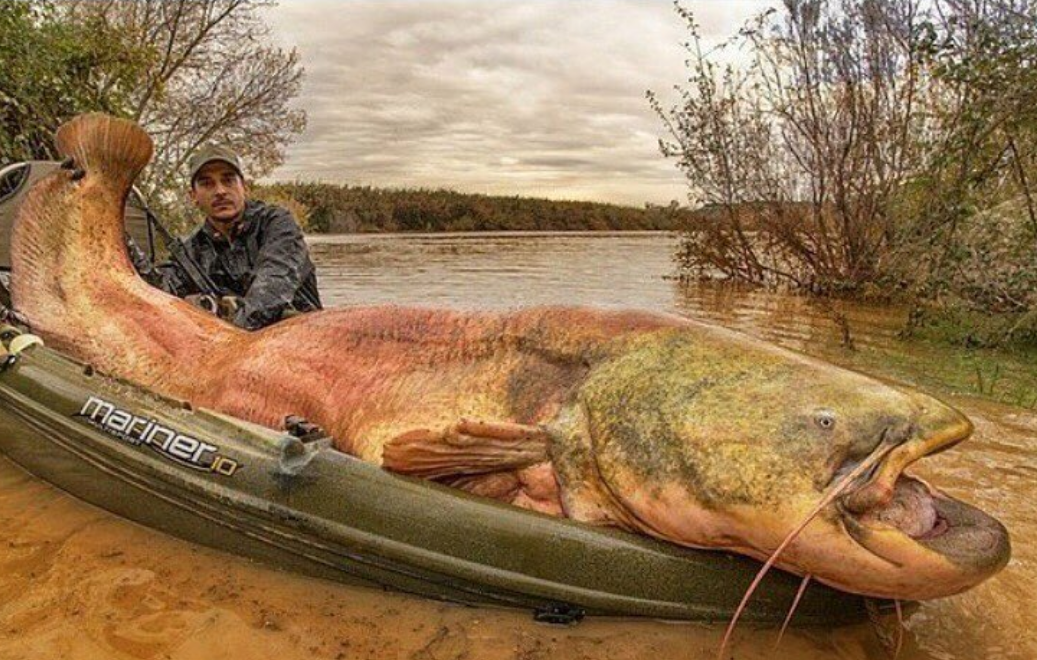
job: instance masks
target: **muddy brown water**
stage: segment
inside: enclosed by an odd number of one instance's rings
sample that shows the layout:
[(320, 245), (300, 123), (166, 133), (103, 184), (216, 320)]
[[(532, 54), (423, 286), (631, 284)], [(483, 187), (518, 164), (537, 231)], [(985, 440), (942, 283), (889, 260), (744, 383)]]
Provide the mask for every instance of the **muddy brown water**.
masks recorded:
[[(151, 531), (70, 498), (0, 458), (0, 659), (61, 658), (90, 660), (134, 658), (187, 660), (224, 658), (445, 660), (450, 659), (714, 658), (722, 631), (718, 626), (635, 620), (589, 620), (568, 629), (535, 624), (526, 612), (464, 607), (299, 577)], [(794, 297), (699, 286), (685, 287), (667, 279), (675, 238), (664, 233), (549, 234), (318, 237), (311, 241), (326, 301), (333, 305), (389, 303), (486, 309), (541, 304), (574, 304), (655, 309), (707, 319), (874, 374), (915, 384), (954, 402), (977, 423), (973, 440), (924, 462), (916, 471), (942, 488), (997, 515), (1011, 530), (1015, 555), (1001, 575), (963, 595), (921, 605), (907, 620), (901, 659), (1037, 659), (1037, 616), (1032, 608), (1037, 587), (1037, 414), (1018, 392), (1037, 377), (1035, 365), (1007, 358), (983, 377), (991, 362), (969, 352), (905, 343), (895, 337), (904, 312), (878, 306), (848, 305), (839, 308), (850, 321), (857, 351), (844, 350), (831, 311)], [(774, 652), (775, 630), (741, 626), (729, 655), (738, 658), (885, 658), (895, 632), (889, 621), (832, 629), (793, 630)]]

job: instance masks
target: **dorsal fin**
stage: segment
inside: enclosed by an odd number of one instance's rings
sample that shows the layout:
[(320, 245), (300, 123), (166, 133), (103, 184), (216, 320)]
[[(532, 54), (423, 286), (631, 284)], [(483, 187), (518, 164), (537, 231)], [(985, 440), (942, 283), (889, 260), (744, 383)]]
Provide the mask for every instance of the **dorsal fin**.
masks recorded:
[(75, 167), (85, 170), (89, 174), (101, 174), (118, 186), (127, 188), (150, 160), (153, 152), (153, 142), (141, 127), (131, 121), (99, 113), (79, 115), (61, 126), (56, 133), (56, 143), (58, 150), (63, 156), (74, 158)]
[(507, 422), (491, 422), (463, 419), (441, 430), (417, 429), (400, 434), (384, 445), (382, 459), (383, 467), (396, 472), (432, 479), (443, 479), (516, 470), (547, 460), (549, 436), (544, 428)]

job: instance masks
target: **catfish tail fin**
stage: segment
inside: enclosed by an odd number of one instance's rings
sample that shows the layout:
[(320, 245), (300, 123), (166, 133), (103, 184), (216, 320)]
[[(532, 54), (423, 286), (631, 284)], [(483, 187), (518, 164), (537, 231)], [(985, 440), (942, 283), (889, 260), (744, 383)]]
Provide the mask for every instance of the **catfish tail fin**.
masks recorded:
[(114, 185), (128, 189), (138, 174), (150, 161), (153, 151), (153, 142), (142, 128), (131, 121), (97, 113), (79, 115), (61, 126), (56, 133), (57, 150), (64, 156), (74, 158), (75, 167), (85, 170), (89, 174), (99, 174), (110, 180)]

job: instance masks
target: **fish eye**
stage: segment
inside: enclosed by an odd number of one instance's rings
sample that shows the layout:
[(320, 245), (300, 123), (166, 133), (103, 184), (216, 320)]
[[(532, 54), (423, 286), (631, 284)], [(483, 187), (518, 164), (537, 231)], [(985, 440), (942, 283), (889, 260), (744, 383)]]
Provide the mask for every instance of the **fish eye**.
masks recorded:
[(836, 417), (833, 412), (826, 410), (821, 410), (815, 416), (815, 422), (821, 429), (829, 430), (835, 427)]

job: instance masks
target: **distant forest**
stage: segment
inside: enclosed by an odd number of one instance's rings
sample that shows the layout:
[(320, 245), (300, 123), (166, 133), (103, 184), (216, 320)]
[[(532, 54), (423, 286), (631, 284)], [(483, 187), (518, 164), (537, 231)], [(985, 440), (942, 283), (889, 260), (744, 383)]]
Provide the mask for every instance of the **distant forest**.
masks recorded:
[(664, 230), (676, 230), (688, 212), (674, 202), (667, 206), (646, 205), (642, 208), (581, 201), (560, 201), (512, 196), (492, 196), (444, 190), (381, 188), (320, 183), (297, 183), (255, 185), (250, 193), (253, 197), (288, 207), (307, 231), (315, 233), (504, 231), (521, 230), (527, 231)]

